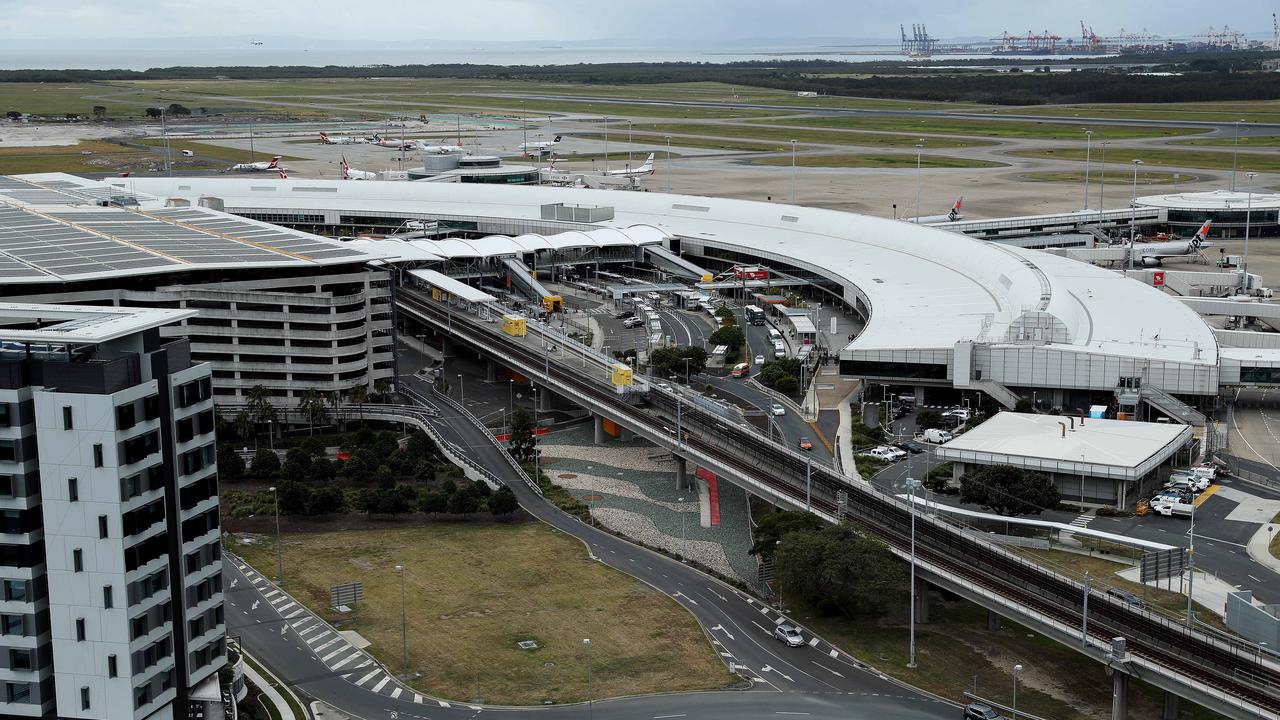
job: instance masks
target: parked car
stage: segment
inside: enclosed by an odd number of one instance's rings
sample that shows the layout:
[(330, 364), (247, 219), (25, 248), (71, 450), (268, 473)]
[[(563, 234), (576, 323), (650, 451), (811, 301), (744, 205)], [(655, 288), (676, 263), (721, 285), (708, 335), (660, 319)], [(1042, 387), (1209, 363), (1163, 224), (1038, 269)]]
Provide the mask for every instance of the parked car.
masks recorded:
[(862, 454), (888, 462), (896, 462), (907, 457), (907, 453), (891, 446), (884, 445), (873, 448)]
[(809, 437), (805, 436), (800, 436), (798, 444), (799, 449), (807, 451), (812, 451), (813, 448), (813, 444)]
[(776, 626), (774, 633), (774, 637), (785, 644), (790, 647), (800, 647), (804, 645), (805, 641), (798, 628), (788, 623), (783, 623)]
[(635, 317), (635, 312), (631, 310), (627, 310), (619, 313), (615, 314), (614, 318), (621, 320), (625, 320), (632, 317)]
[(762, 366), (765, 364), (765, 360), (764, 355), (760, 354), (756, 354), (754, 359), (754, 363), (758, 366)]
[(911, 454), (918, 454), (922, 453), (926, 450), (925, 446), (913, 441), (894, 442), (893, 447)]
[(944, 411), (942, 414), (943, 417), (950, 417), (958, 419), (961, 423), (966, 422), (972, 418), (972, 412), (969, 408), (961, 407), (957, 407)]
[(645, 320), (638, 317), (633, 317), (626, 319), (623, 323), (624, 327), (629, 329), (639, 327), (645, 325)]
[(772, 415), (777, 416), (783, 416), (787, 413), (783, 405), (775, 402), (771, 404), (770, 411)]
[(974, 702), (969, 704), (964, 708), (962, 716), (963, 720), (1005, 720), (1005, 718), (988, 705), (981, 703)]

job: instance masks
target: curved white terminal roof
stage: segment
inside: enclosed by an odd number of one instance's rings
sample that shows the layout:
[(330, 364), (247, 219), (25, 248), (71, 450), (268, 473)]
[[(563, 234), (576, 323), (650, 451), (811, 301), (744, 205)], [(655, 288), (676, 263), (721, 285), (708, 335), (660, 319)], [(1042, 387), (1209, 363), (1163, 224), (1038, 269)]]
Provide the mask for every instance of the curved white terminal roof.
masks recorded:
[(1141, 207), (1152, 207), (1173, 209), (1213, 211), (1244, 210), (1251, 204), (1253, 210), (1271, 210), (1280, 209), (1280, 193), (1254, 192), (1250, 202), (1250, 194), (1244, 191), (1214, 190), (1215, 191), (1178, 193), (1138, 197), (1135, 203)]
[(427, 239), (408, 240), (379, 238), (358, 238), (345, 244), (360, 251), (383, 256), (392, 261), (433, 261), (513, 256), (527, 252), (576, 248), (634, 247), (662, 243), (668, 234), (653, 226), (637, 225), (624, 228), (603, 228), (586, 231), (573, 231), (551, 235), (525, 234), (515, 236), (493, 235), (475, 239), (448, 238), (439, 240)]
[(533, 186), (516, 187), (400, 182), (307, 181), (308, 187), (330, 186), (334, 192), (254, 192), (254, 180), (221, 178), (129, 178), (130, 187), (164, 197), (219, 197), (229, 210), (400, 214), (407, 217), (442, 216), (538, 221), (542, 205), (560, 203), (614, 208), (614, 219), (604, 224), (618, 228), (647, 224), (662, 233), (742, 251), (766, 262), (773, 260), (812, 270), (844, 286), (847, 301), (859, 297), (870, 306), (871, 318), (850, 349), (949, 349), (962, 340), (1008, 341), (1021, 338), (1049, 340), (1057, 349), (1212, 365), (1217, 363), (1217, 344), (1213, 333), (1194, 311), (1160, 291), (1107, 270), (1036, 251), (992, 244), (933, 228), (837, 211), (754, 201), (663, 194)]

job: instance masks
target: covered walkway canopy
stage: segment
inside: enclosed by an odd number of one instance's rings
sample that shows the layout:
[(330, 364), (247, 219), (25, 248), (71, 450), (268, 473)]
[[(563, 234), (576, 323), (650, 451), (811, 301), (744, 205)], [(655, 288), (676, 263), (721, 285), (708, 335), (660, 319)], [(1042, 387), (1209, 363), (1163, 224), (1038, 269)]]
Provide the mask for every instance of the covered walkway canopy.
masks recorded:
[(423, 269), (408, 270), (409, 275), (432, 288), (436, 288), (449, 293), (465, 301), (475, 303), (483, 303), (494, 302), (497, 298), (478, 289), (436, 271)]

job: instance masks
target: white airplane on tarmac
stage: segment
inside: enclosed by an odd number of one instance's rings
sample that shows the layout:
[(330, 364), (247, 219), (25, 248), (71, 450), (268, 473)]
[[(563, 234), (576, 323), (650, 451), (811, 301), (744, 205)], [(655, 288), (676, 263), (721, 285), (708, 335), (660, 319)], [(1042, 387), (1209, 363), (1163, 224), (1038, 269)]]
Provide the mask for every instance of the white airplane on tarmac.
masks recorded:
[(1198, 256), (1202, 248), (1212, 247), (1213, 243), (1206, 239), (1211, 225), (1212, 220), (1207, 220), (1190, 240), (1178, 240), (1138, 245), (1131, 251), (1135, 253), (1135, 258), (1145, 267), (1160, 267), (1164, 258)]
[(568, 187), (586, 187), (585, 176), (581, 173), (567, 172), (556, 168), (557, 159), (552, 159), (548, 167), (539, 171), (542, 182), (553, 185)]
[(418, 148), (417, 142), (413, 140), (398, 140), (386, 138), (375, 133), (373, 143), (378, 146), (395, 150), (413, 151)]
[(945, 215), (924, 216), (913, 218), (903, 218), (907, 221), (922, 224), (933, 224), (947, 222), (954, 222), (963, 219), (961, 212), (963, 197), (961, 196), (953, 205), (950, 211)]
[(341, 165), (343, 172), (343, 180), (376, 180), (378, 177), (376, 173), (352, 169), (349, 165), (344, 156), (342, 156)]
[(368, 141), (364, 138), (349, 136), (330, 136), (324, 132), (319, 132), (320, 138), (323, 144), (334, 145), (362, 144)]
[(434, 145), (428, 144), (424, 141), (420, 141), (415, 144), (416, 149), (421, 152), (431, 154), (438, 154), (442, 155), (446, 154), (461, 153), (465, 152), (464, 148), (460, 145)]
[(650, 153), (643, 164), (639, 168), (633, 169), (628, 167), (620, 170), (606, 170), (601, 172), (601, 176), (611, 177), (638, 178), (654, 174), (654, 163), (655, 153)]
[(277, 170), (279, 169), (278, 162), (282, 156), (274, 156), (268, 161), (264, 161), (249, 163), (239, 163), (234, 165), (229, 168), (230, 171), (241, 172), (259, 172)]
[(562, 135), (556, 135), (552, 141), (545, 141), (525, 142), (520, 144), (518, 148), (525, 156), (538, 155), (546, 155), (552, 152), (556, 146), (562, 141)]

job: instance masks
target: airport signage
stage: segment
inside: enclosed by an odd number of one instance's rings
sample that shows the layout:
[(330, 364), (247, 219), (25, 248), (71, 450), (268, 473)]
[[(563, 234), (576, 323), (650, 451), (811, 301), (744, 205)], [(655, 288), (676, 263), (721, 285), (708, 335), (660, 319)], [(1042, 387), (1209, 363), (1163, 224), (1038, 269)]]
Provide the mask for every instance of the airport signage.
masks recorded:
[(337, 608), (344, 605), (353, 605), (364, 599), (363, 583), (359, 582), (354, 582), (343, 584), (338, 584), (330, 586), (330, 607)]
[(1144, 552), (1140, 561), (1140, 583), (1146, 583), (1180, 576), (1186, 569), (1186, 554), (1183, 548), (1174, 547), (1161, 550)]
[(1165, 271), (1154, 271), (1152, 277), (1153, 286), (1158, 287), (1164, 286), (1165, 282)]

